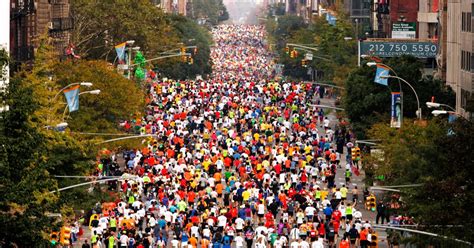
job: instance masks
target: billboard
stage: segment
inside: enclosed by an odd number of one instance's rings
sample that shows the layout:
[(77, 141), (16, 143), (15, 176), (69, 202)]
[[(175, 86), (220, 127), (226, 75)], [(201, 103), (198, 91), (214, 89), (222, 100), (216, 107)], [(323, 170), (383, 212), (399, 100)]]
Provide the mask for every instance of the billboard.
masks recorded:
[(415, 39), (416, 37), (416, 22), (396, 22), (392, 24), (392, 38), (397, 39)]
[[(0, 49), (5, 49), (8, 54), (10, 47), (9, 48), (10, 35), (10, 1), (2, 1), (4, 0), (0, 1)], [(8, 67), (3, 67), (5, 68), (0, 68), (2, 73), (2, 76), (0, 80), (0, 90), (4, 90), (3, 89), (8, 83), (8, 79), (9, 75), (8, 70), (9, 72)]]
[(435, 58), (438, 52), (438, 46), (435, 42), (399, 41), (364, 41), (360, 43), (360, 55), (366, 55), (380, 57), (396, 57), (404, 55), (411, 55), (418, 58)]

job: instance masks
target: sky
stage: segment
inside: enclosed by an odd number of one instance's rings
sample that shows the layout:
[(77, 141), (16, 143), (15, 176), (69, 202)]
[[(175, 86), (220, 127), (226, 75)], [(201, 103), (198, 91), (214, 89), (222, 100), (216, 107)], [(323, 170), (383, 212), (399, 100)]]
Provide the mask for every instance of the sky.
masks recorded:
[(224, 0), (224, 3), (229, 13), (229, 18), (232, 23), (237, 24), (258, 24), (257, 13), (258, 15), (259, 8), (261, 0)]

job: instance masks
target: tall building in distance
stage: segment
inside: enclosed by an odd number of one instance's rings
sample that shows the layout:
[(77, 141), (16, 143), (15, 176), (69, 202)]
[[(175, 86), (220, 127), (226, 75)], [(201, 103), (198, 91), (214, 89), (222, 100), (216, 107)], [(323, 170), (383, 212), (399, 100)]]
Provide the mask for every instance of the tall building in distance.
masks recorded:
[(69, 0), (10, 0), (10, 53), (13, 60), (20, 63), (29, 63), (33, 62), (35, 50), (37, 46), (36, 41), (41, 35), (45, 34), (52, 38), (52, 44), (59, 55), (63, 55), (65, 50), (69, 46), (70, 40), (70, 32), (73, 28), (73, 21), (70, 15), (70, 7)]
[(445, 29), (447, 33), (447, 63), (446, 80), (448, 85), (452, 87), (456, 94), (456, 112), (468, 118), (472, 118), (474, 101), (474, 20), (473, 16), (474, 10), (474, 0), (447, 0), (447, 25)]

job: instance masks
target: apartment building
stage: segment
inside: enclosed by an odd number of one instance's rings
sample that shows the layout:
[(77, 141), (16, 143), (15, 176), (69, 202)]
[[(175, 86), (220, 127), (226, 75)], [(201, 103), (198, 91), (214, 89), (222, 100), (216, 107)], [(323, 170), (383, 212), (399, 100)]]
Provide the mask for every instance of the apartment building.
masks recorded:
[(46, 34), (52, 38), (52, 44), (58, 54), (63, 55), (70, 42), (70, 32), (73, 28), (73, 20), (70, 15), (70, 7), (69, 0), (10, 0), (10, 55), (15, 62), (22, 63), (31, 63), (34, 59), (34, 55), (37, 44), (37, 40), (42, 34)]
[(474, 93), (474, 20), (473, 16), (474, 10), (474, 0), (447, 0), (447, 25), (445, 29), (447, 33), (447, 58), (446, 81), (449, 86), (456, 92), (456, 112), (466, 117), (473, 118)]

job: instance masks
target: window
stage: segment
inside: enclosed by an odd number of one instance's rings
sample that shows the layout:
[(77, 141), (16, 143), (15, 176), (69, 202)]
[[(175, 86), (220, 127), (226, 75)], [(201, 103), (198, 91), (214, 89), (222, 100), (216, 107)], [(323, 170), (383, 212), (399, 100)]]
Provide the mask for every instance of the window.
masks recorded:
[(472, 13), (470, 12), (462, 12), (461, 23), (461, 31), (466, 32), (471, 32), (472, 28), (472, 19), (471, 21)]
[(466, 20), (465, 16), (465, 12), (462, 12), (461, 28), (461, 31), (465, 31), (465, 18)]
[(473, 74), (474, 72), (474, 53), (471, 53), (470, 62), (470, 70)]
[(462, 50), (461, 51), (461, 69), (465, 71), (472, 71), (474, 66), (473, 63), (473, 57), (474, 55), (470, 52)]

